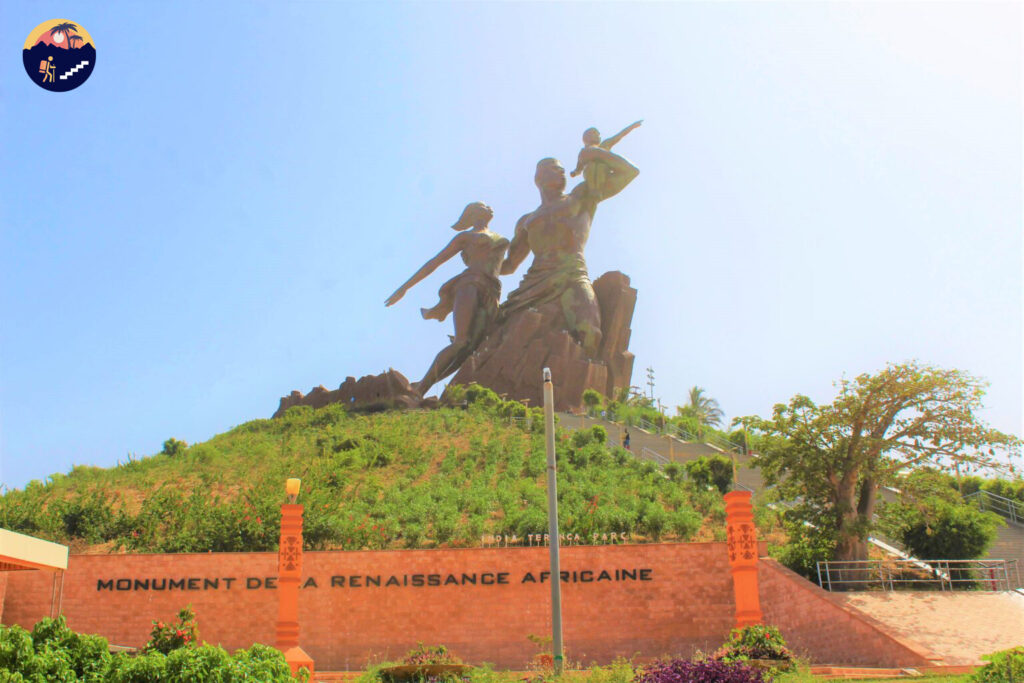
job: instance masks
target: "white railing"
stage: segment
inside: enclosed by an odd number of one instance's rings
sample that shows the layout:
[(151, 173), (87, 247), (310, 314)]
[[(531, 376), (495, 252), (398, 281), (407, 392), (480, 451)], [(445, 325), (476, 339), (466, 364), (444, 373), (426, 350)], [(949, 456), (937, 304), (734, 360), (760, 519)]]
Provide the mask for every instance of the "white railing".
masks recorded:
[(668, 458), (647, 447), (643, 447), (640, 452), (639, 456), (640, 458), (650, 460), (659, 465), (665, 465), (670, 462)]
[(1009, 591), (1020, 585), (1020, 577), (1016, 559), (950, 560), (887, 560), (845, 561), (818, 561), (817, 568), (819, 586), (828, 590), (868, 590), (872, 589), (895, 590), (899, 587), (909, 590), (915, 589)]
[(1019, 502), (990, 492), (982, 489), (965, 497), (965, 500), (977, 501), (981, 509), (995, 512), (1015, 524), (1024, 525), (1024, 503)]

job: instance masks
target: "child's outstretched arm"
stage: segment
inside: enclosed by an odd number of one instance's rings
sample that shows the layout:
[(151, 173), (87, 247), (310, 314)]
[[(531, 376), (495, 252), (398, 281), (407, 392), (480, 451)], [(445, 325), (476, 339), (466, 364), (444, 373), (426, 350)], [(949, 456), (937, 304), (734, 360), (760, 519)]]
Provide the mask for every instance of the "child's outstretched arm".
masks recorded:
[(630, 132), (642, 124), (643, 120), (639, 120), (631, 124), (618, 133), (602, 141), (599, 146), (604, 149), (608, 150), (616, 144)]

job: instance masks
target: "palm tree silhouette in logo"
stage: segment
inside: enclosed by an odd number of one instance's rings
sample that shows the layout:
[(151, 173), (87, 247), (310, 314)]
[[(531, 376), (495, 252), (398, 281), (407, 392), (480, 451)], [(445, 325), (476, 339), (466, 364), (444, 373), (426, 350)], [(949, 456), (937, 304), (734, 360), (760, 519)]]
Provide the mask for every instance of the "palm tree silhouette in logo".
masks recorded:
[[(77, 32), (78, 28), (76, 24), (69, 22), (65, 22), (54, 26), (49, 31), (51, 38), (56, 42), (62, 42), (65, 36), (68, 36), (70, 46), (71, 35), (70, 32)], [(56, 36), (60, 34), (60, 39)]]
[(83, 44), (84, 40), (81, 36), (77, 35), (70, 35), (69, 38), (69, 43), (72, 48), (78, 47), (75, 45), (75, 41)]

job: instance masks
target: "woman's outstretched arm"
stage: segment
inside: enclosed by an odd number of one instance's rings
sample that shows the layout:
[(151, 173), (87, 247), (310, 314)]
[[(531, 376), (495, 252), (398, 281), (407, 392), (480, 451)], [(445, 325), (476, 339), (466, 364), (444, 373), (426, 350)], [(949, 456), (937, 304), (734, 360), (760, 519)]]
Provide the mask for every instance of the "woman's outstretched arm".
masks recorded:
[(411, 277), (404, 283), (386, 300), (385, 305), (390, 306), (399, 301), (410, 288), (431, 274), (434, 270), (460, 252), (462, 248), (464, 234), (460, 233), (453, 238), (445, 248), (427, 262)]

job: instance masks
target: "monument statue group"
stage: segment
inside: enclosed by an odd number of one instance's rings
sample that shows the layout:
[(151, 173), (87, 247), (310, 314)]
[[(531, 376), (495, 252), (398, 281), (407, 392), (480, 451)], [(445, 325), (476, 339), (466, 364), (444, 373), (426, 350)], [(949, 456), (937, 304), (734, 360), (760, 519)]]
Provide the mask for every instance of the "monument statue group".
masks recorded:
[[(468, 204), (452, 228), (459, 232), (448, 245), (421, 267), (386, 300), (387, 307), (399, 302), (408, 290), (456, 255), (460, 255), (467, 269), (441, 286), (437, 305), (421, 310), (423, 318), (442, 321), (451, 313), (455, 327), (450, 344), (439, 352), (419, 382), (411, 383), (395, 370), (358, 379), (349, 376), (336, 391), (319, 386), (306, 395), (296, 391), (282, 398), (275, 418), (296, 404), (318, 407), (339, 401), (363, 409), (426, 406), (437, 399), (423, 398), (434, 385), (450, 376), (456, 384), (478, 383), (512, 399), (541, 403), (541, 368), (550, 367), (554, 378), (556, 410), (579, 408), (584, 390), (593, 389), (610, 396), (616, 389), (630, 386), (633, 361), (628, 345), (636, 294), (627, 276), (614, 270), (590, 282), (584, 253), (598, 204), (620, 192), (638, 176), (638, 168), (610, 148), (643, 122), (637, 122), (604, 141), (596, 128), (587, 128), (572, 177), (584, 177), (568, 194), (566, 170), (555, 157), (539, 160), (533, 179), (540, 193), (540, 206), (519, 218), (511, 241), (489, 229), (494, 210), (482, 201)], [(499, 275), (512, 275), (531, 252), (534, 259), (518, 287), (502, 303)]]

